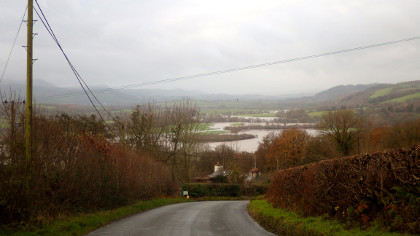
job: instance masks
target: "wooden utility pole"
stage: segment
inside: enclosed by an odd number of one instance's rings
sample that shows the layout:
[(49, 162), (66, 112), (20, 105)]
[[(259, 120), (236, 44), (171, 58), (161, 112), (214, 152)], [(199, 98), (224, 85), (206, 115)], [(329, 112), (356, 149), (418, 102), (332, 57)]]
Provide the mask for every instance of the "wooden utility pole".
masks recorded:
[(30, 186), (32, 167), (31, 169), (32, 163), (32, 94), (33, 82), (32, 84), (33, 73), (32, 69), (33, 65), (33, 0), (28, 0), (28, 14), (27, 23), (28, 27), (27, 32), (27, 80), (26, 103), (26, 110), (25, 131), (26, 151), (25, 149), (26, 159), (26, 172), (27, 176), (26, 183), (26, 191), (28, 197), (29, 195), (31, 186)]
[(15, 149), (16, 145), (15, 124), (16, 111), (15, 110), (15, 102), (16, 101), (12, 100), (11, 105), (11, 120), (10, 124), (11, 130), (10, 137), (12, 145), (10, 148), (12, 159), (14, 162), (16, 159), (16, 153)]

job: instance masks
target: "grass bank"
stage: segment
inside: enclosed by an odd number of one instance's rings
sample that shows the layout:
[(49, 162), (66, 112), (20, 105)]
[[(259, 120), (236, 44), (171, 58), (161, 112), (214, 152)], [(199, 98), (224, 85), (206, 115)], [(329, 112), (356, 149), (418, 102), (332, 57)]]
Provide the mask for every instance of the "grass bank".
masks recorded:
[(396, 236), (402, 234), (384, 232), (376, 228), (369, 228), (365, 230), (355, 229), (349, 229), (344, 225), (337, 221), (336, 221), (322, 217), (302, 217), (294, 212), (272, 207), (266, 200), (252, 200), (248, 206), (248, 210), (251, 216), (262, 226), (268, 230), (279, 235), (340, 235), (350, 235), (389, 236), (393, 235)]
[(157, 199), (145, 201), (140, 201), (134, 204), (116, 209), (103, 211), (92, 213), (61, 217), (47, 225), (39, 226), (31, 226), (19, 227), (12, 230), (0, 225), (0, 235), (23, 236), (37, 236), (41, 235), (46, 236), (52, 236), (59, 235), (68, 236), (83, 235), (119, 219), (126, 217), (130, 215), (166, 205), (189, 201), (190, 200), (179, 198), (166, 198), (164, 199)]

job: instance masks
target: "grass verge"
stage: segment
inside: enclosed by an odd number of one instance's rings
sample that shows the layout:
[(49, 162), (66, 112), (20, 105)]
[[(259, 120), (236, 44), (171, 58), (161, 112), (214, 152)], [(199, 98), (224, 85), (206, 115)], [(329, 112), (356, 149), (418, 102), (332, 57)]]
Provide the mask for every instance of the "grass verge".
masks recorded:
[(60, 235), (67, 236), (83, 235), (119, 219), (126, 217), (130, 215), (166, 205), (189, 201), (190, 200), (179, 198), (167, 198), (163, 199), (157, 199), (145, 201), (140, 201), (134, 204), (116, 209), (97, 212), (96, 213), (82, 214), (63, 217), (47, 225), (40, 227), (24, 227), (13, 230), (8, 229), (5, 227), (0, 225), (0, 235), (23, 236), (37, 236), (41, 235), (46, 236)]
[(384, 232), (376, 228), (368, 228), (367, 230), (353, 229), (348, 229), (342, 224), (340, 222), (329, 219), (325, 219), (324, 217), (302, 217), (294, 212), (272, 207), (272, 205), (265, 200), (252, 200), (248, 206), (248, 210), (251, 216), (262, 226), (268, 230), (279, 235), (354, 235), (385, 236), (398, 235), (402, 234)]

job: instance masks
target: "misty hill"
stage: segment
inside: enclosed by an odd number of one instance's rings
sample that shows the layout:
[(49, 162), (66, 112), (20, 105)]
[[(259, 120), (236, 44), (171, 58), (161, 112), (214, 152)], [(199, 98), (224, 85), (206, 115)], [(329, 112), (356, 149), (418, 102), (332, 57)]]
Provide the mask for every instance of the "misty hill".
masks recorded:
[(394, 84), (380, 84), (352, 94), (343, 97), (339, 99), (340, 103), (348, 104), (350, 105), (355, 104), (378, 105), (382, 104), (401, 103), (412, 101), (420, 101), (420, 80), (415, 81), (405, 82)]
[[(261, 100), (280, 99), (277, 97), (252, 94), (239, 95), (219, 94), (210, 94), (199, 91), (195, 91), (178, 89), (167, 90), (159, 89), (114, 89), (104, 86), (90, 86), (90, 88), (94, 93), (98, 100), (105, 105), (130, 105), (139, 104), (151, 101), (161, 102), (166, 101), (180, 100), (187, 97), (196, 100), (253, 100)], [(45, 81), (37, 81), (34, 84), (34, 98), (36, 103), (57, 104), (66, 104), (89, 105), (90, 103), (86, 95), (80, 87), (69, 87), (65, 88), (61, 87), (57, 87)], [(1, 85), (1, 89), (2, 93), (9, 94), (11, 90), (22, 98), (24, 98), (26, 94), (26, 85), (23, 83), (10, 82), (4, 81)]]
[[(420, 81), (414, 81), (395, 84), (373, 84), (343, 85), (337, 86), (318, 93), (312, 96), (302, 96), (296, 99), (296, 95), (269, 96), (253, 94), (236, 95), (222, 94), (210, 94), (194, 90), (171, 89), (173, 90), (153, 89), (114, 89), (104, 86), (93, 86), (89, 87), (94, 91), (95, 96), (105, 105), (131, 105), (144, 103), (152, 101), (160, 102), (177, 100), (182, 99), (187, 97), (194, 100), (209, 101), (238, 100), (242, 101), (259, 100), (275, 100), (290, 105), (289, 108), (294, 108), (299, 107), (305, 104), (309, 106), (326, 103), (340, 105), (372, 105), (387, 102), (400, 102), (418, 98), (420, 99)], [(34, 95), (36, 103), (51, 104), (65, 104), (88, 105), (90, 104), (88, 99), (80, 87), (65, 88), (61, 87), (57, 87), (45, 81), (37, 81), (34, 84)], [(1, 85), (1, 90), (3, 93), (13, 91), (24, 98), (26, 93), (26, 85), (23, 83), (12, 83), (5, 81)]]
[(342, 85), (336, 86), (316, 94), (316, 95), (310, 98), (317, 101), (327, 101), (336, 100), (355, 93), (362, 92), (368, 89), (380, 85), (378, 84), (359, 84), (357, 85)]
[[(88, 99), (81, 88), (67, 88), (57, 87), (47, 82), (43, 81), (36, 81), (33, 86), (34, 101), (37, 103), (66, 104), (70, 104), (85, 105), (90, 104)], [(135, 102), (137, 98), (125, 93), (115, 90), (116, 91), (107, 92), (95, 93), (95, 95), (102, 103), (107, 104), (114, 104), (119, 105), (126, 104), (130, 104)], [(26, 84), (20, 83), (11, 83), (6, 81), (1, 84), (1, 89), (2, 93), (8, 94), (12, 91), (22, 98), (26, 98)], [(105, 87), (98, 87), (92, 86), (91, 89), (94, 90), (105, 90)]]

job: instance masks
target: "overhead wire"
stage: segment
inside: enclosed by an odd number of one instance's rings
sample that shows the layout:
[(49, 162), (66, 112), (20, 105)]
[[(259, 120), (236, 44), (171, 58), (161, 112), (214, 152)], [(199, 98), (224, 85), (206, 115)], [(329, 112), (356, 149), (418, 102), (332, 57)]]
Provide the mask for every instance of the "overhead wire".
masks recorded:
[(2, 74), (0, 78), (0, 84), (2, 83), (6, 70), (12, 54), (14, 48), (19, 34), (22, 27), (23, 22), (27, 12), (28, 6), (26, 6), (26, 8), (20, 23), (19, 26), (17, 33), (14, 39), (13, 44), (10, 51), (3, 70)]
[[(119, 87), (115, 87), (100, 89), (92, 90), (96, 93), (106, 92), (124, 89), (158, 84), (178, 81), (211, 76), (216, 75), (247, 70), (270, 66), (278, 64), (284, 64), (292, 62), (305, 60), (317, 58), (327, 56), (358, 51), (400, 43), (416, 40), (420, 39), (420, 36), (413, 37), (390, 41), (368, 45), (347, 49), (340, 50), (317, 54), (276, 61), (240, 67), (233, 68), (211, 72), (192, 75), (188, 76), (184, 76), (154, 81), (150, 81), (141, 83), (127, 85)], [(45, 101), (56, 98), (62, 98), (81, 95), (81, 93), (77, 92), (72, 92), (70, 93), (41, 97), (37, 100), (41, 101)]]
[(48, 21), (37, 0), (35, 0), (35, 2), (38, 8), (38, 11), (35, 6), (34, 9), (36, 13), (40, 19), (42, 23), (50, 35), (56, 43), (66, 60), (75, 76), (83, 91), (86, 96), (104, 124), (109, 130), (109, 131), (113, 133), (112, 129), (109, 127), (104, 118), (93, 101), (91, 97), (92, 96), (96, 101), (109, 116), (114, 119), (111, 113), (106, 109), (86, 83), (73, 65), (62, 47), (51, 26)]

